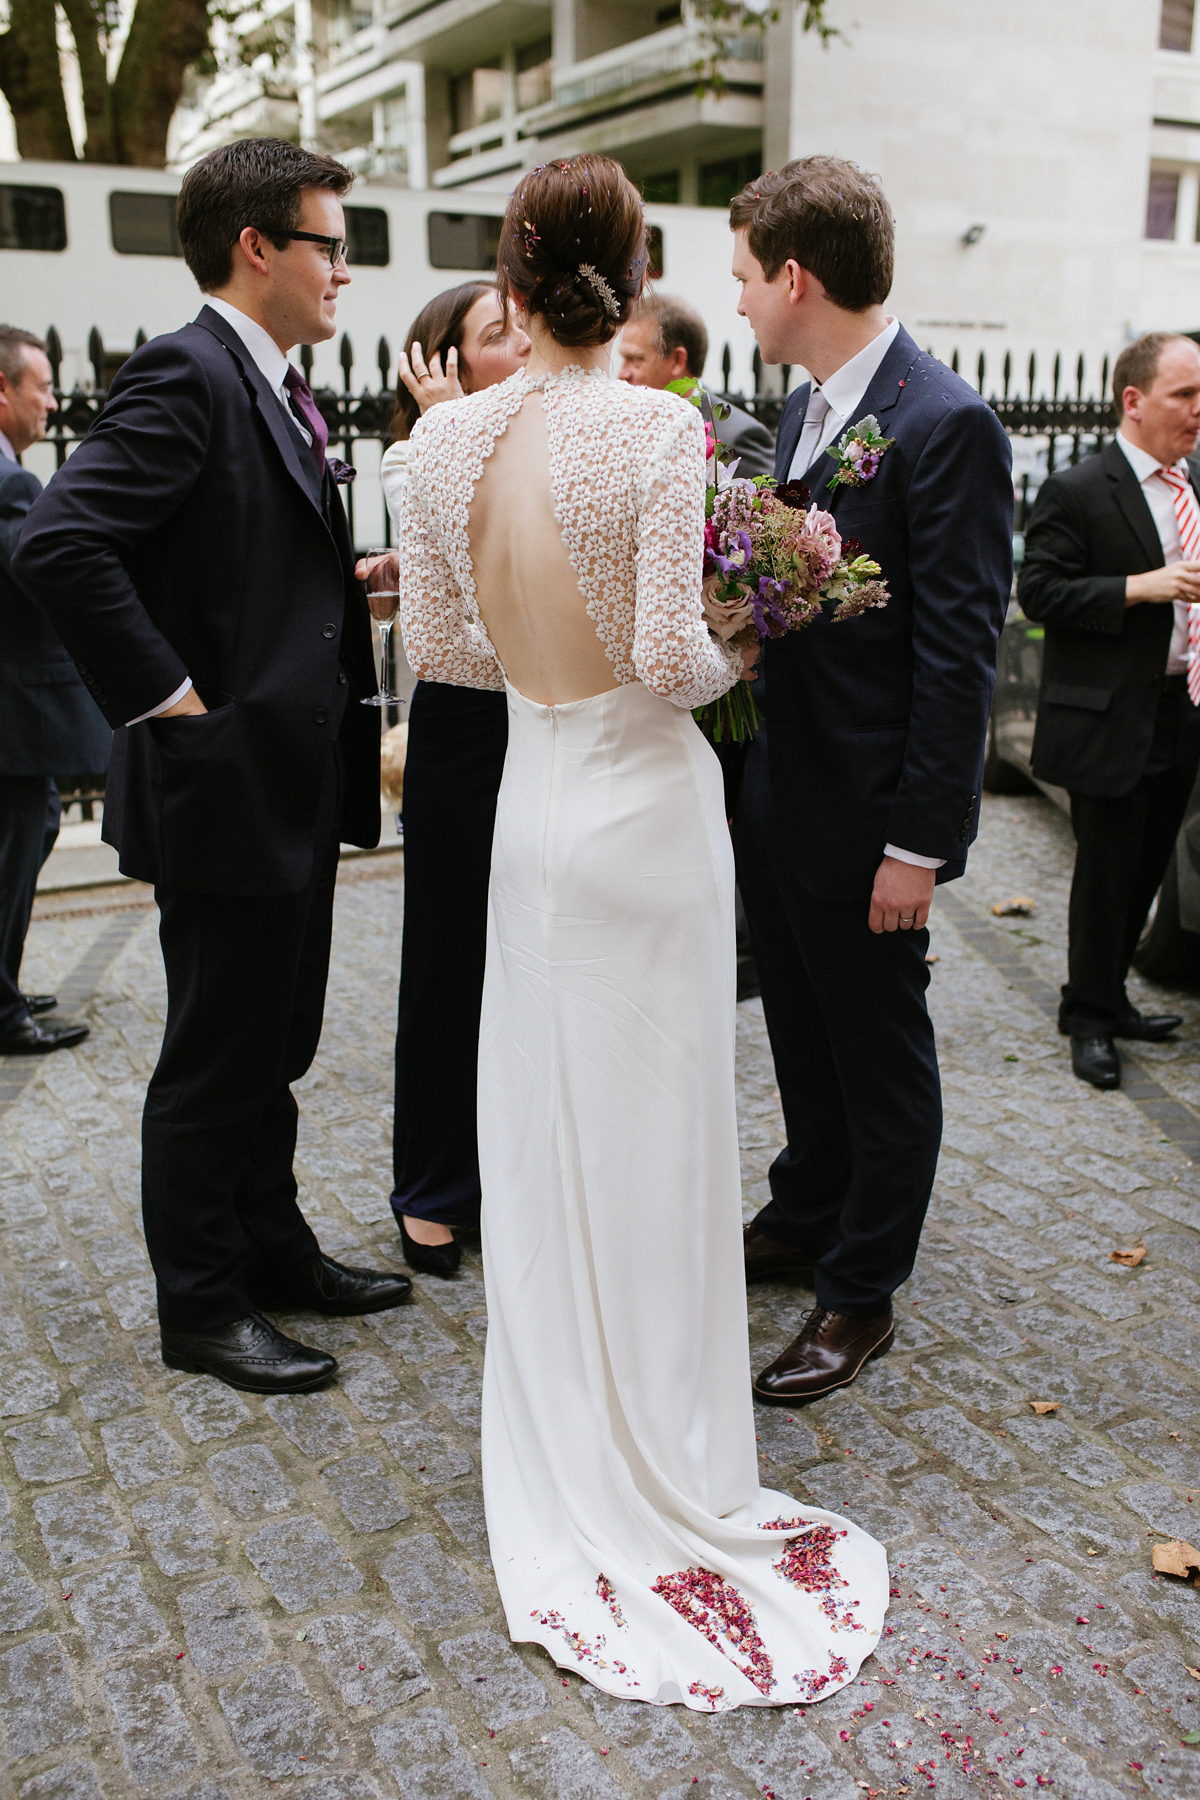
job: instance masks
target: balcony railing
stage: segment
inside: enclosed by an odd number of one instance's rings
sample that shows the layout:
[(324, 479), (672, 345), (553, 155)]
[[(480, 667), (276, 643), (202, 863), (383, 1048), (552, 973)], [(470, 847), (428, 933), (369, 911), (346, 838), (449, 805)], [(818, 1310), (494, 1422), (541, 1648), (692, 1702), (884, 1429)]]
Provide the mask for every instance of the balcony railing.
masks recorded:
[[(580, 105), (618, 91), (695, 69), (711, 54), (711, 38), (697, 26), (686, 24), (672, 27), (569, 66), (554, 76), (554, 99), (538, 112)], [(761, 63), (764, 55), (762, 35), (748, 34), (728, 39), (723, 61), (738, 63)]]

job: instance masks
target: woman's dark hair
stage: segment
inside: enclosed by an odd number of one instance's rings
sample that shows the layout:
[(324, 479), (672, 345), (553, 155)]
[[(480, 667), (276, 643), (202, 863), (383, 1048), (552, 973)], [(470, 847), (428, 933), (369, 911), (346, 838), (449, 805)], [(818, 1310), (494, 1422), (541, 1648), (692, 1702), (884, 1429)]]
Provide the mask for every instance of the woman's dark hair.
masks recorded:
[(275, 138), (245, 138), (214, 150), (193, 166), (184, 177), (177, 204), (177, 230), (184, 258), (200, 289), (207, 292), (222, 286), (230, 279), (234, 248), (244, 228), (257, 228), (282, 251), (291, 241), (283, 234), (298, 229), (302, 196), (306, 189), (323, 188), (341, 197), (355, 179), (350, 171), (334, 159)]
[(502, 302), (517, 293), (533, 316), (541, 316), (554, 339), (565, 347), (594, 347), (608, 342), (628, 319), (642, 290), (648, 261), (647, 235), (640, 195), (618, 163), (598, 155), (584, 155), (538, 167), (524, 177), (509, 202), (501, 230), (497, 261), (498, 286)]
[[(446, 352), (451, 348), (458, 350), (460, 375), (470, 372), (462, 354), (462, 337), (467, 317), (477, 300), (484, 294), (496, 291), (493, 280), (476, 279), (445, 291), (434, 298), (420, 311), (410, 327), (404, 345), (405, 353), (410, 355), (414, 342), (420, 342), (427, 363), (435, 354), (441, 353), (444, 368)], [(419, 406), (402, 382), (397, 381), (396, 406), (391, 425), (392, 441), (407, 440), (420, 414)]]

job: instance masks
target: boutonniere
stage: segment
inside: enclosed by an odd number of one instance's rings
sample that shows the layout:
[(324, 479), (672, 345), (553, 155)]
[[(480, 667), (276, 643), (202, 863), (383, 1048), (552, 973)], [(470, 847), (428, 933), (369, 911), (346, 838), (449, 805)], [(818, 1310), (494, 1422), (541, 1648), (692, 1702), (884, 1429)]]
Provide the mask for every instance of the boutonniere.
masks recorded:
[(895, 441), (882, 435), (875, 415), (868, 415), (849, 428), (828, 452), (835, 462), (834, 473), (827, 485), (831, 488), (842, 486), (861, 487), (874, 478), (884, 455)]
[(355, 481), (358, 471), (353, 465), (335, 456), (326, 455), (326, 466), (335, 484), (340, 485), (349, 485)]

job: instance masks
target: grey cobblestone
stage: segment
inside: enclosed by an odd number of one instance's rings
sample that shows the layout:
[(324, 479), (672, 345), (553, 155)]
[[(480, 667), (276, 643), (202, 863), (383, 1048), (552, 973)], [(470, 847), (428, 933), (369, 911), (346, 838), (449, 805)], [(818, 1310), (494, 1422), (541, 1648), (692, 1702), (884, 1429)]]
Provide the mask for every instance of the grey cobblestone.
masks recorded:
[[(934, 901), (932, 999), (945, 1083), (947, 1137), (917, 1271), (898, 1300), (896, 1348), (844, 1393), (800, 1411), (755, 1409), (761, 1466), (769, 1486), (848, 1513), (888, 1543), (894, 1592), (885, 1638), (853, 1687), (800, 1715), (757, 1709), (715, 1719), (609, 1700), (507, 1635), (488, 1567), (478, 1468), (479, 1376), (487, 1312), (477, 1250), (451, 1283), (418, 1276), (413, 1306), (360, 1321), (297, 1316), (286, 1327), (339, 1356), (339, 1379), (326, 1393), (276, 1405), (162, 1369), (137, 1211), (137, 1118), (165, 1013), (153, 912), (140, 912), (90, 1006), (88, 1042), (34, 1067), (0, 1123), (0, 1406), (0, 1721), (11, 1791), (22, 1800), (262, 1800), (282, 1780), (303, 1800), (555, 1800), (620, 1792), (636, 1800), (845, 1800), (935, 1787), (945, 1800), (1026, 1784), (1064, 1800), (1200, 1800), (1200, 1755), (1177, 1744), (1199, 1701), (1200, 1592), (1150, 1569), (1156, 1533), (1200, 1536), (1200, 1176), (1126, 1094), (1098, 1094), (1072, 1080), (1067, 1046), (1033, 1004), (957, 930), (954, 900), (1052, 989), (1062, 978), (1070, 829), (1041, 799), (989, 800), (967, 877)], [(380, 944), (397, 940), (400, 865), (384, 857), (341, 878), (329, 1005), (318, 1063), (301, 1084), (301, 1199), (325, 1248), (361, 1264), (400, 1262), (385, 1182), (394, 998), (380, 982)], [(782, 1127), (760, 1004), (738, 1007), (739, 1100), (747, 1213), (759, 1206)], [(66, 914), (34, 921), (25, 975), (59, 987), (112, 920)], [(1183, 996), (1179, 1042), (1126, 1048), (1183, 1105), (1200, 1112), (1200, 999)], [(749, 1294), (755, 1367), (794, 1336), (808, 1291), (768, 1282)], [(995, 922), (991, 902), (1022, 891), (1038, 898), (1033, 921)], [(1118, 1270), (1107, 1253), (1143, 1240), (1148, 1254), (1139, 1270)], [(1031, 1401), (1058, 1401), (1059, 1412), (1036, 1419)]]

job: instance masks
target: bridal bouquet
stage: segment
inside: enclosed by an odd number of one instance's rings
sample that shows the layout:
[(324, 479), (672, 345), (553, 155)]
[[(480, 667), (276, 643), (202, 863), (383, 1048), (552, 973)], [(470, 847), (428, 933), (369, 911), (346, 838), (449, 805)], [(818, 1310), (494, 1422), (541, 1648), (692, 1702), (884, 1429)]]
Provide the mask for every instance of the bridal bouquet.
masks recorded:
[[(834, 517), (811, 503), (808, 489), (796, 481), (777, 486), (770, 478), (741, 479), (735, 475), (736, 463), (722, 464), (714, 427), (706, 420), (709, 451), (704, 548), (704, 612), (711, 629), (740, 649), (805, 627), (827, 609), (836, 623), (887, 604), (888, 590), (879, 565), (866, 554), (858, 540), (840, 537)], [(740, 743), (752, 736), (761, 720), (749, 680), (741, 679), (719, 700), (697, 709), (694, 716), (714, 743)], [(702, 403), (695, 390), (683, 396)]]

